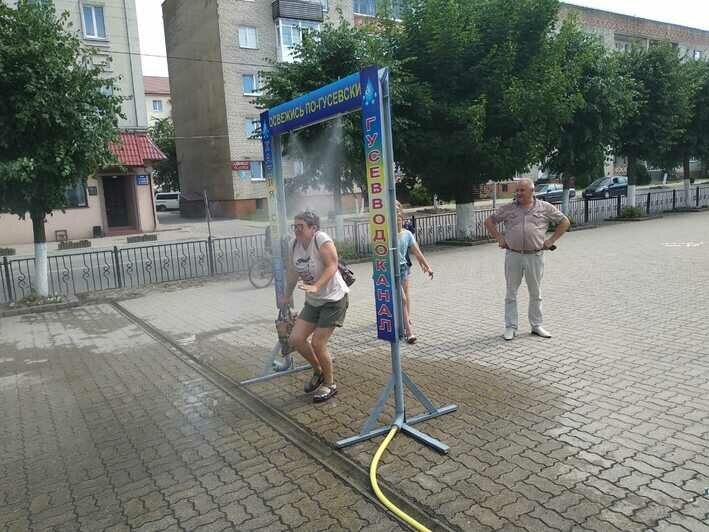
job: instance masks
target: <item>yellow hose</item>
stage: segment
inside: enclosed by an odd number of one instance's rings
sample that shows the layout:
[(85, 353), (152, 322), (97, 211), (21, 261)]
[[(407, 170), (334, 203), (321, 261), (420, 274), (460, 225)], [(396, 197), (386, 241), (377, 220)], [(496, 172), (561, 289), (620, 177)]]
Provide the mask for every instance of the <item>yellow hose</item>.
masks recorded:
[(370, 479), (374, 492), (382, 503), (399, 518), (420, 532), (430, 532), (432, 531), (402, 511), (386, 498), (380, 489), (377, 482), (377, 469), (380, 458), (397, 432), (397, 427), (393, 426), (385, 439), (377, 450), (371, 463), (370, 468)]

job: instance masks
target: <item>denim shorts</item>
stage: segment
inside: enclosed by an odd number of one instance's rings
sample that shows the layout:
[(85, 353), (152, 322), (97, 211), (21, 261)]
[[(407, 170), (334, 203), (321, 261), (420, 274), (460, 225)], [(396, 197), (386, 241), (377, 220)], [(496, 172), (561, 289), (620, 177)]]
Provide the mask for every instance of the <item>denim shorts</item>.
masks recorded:
[(406, 280), (410, 274), (411, 270), (411, 268), (408, 264), (404, 263), (405, 264), (400, 264), (399, 269), (400, 277), (402, 280)]

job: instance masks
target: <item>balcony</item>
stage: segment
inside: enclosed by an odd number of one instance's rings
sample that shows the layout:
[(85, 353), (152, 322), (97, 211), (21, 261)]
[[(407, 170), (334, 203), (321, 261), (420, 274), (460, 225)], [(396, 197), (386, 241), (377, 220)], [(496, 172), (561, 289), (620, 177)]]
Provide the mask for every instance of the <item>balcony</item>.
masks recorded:
[(320, 22), (324, 20), (322, 3), (318, 0), (311, 1), (305, 0), (274, 0), (272, 3), (272, 12), (274, 20), (279, 18), (283, 18), (301, 20)]

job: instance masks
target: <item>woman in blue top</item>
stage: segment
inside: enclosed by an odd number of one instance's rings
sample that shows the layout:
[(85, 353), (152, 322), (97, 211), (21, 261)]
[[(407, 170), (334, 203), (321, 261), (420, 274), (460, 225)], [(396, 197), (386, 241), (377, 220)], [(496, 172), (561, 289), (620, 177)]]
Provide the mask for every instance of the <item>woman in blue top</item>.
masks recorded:
[(398, 242), (399, 267), (402, 289), (403, 314), (405, 330), (406, 340), (410, 345), (416, 342), (416, 337), (412, 329), (412, 324), (410, 318), (409, 273), (410, 275), (410, 267), (407, 262), (406, 257), (407, 251), (416, 258), (423, 272), (433, 278), (433, 271), (421, 251), (413, 234), (408, 230), (403, 227), (404, 219), (402, 210), (397, 210)]

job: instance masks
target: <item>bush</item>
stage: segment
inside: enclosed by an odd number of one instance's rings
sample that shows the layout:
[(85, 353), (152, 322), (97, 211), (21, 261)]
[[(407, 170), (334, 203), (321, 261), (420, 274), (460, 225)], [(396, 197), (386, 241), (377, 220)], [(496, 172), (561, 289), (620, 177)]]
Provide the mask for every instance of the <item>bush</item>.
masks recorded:
[(643, 216), (643, 210), (639, 207), (625, 206), (621, 212), (620, 218), (638, 218)]
[(428, 206), (433, 204), (433, 196), (426, 187), (420, 184), (416, 184), (409, 192), (409, 199), (411, 206)]
[[(576, 226), (576, 222), (573, 216), (567, 214), (566, 216), (568, 219), (570, 223), (570, 227)], [(550, 224), (548, 230), (548, 232), (554, 232), (558, 226), (558, 224)]]
[(346, 241), (338, 241), (335, 243), (339, 258), (345, 261), (352, 260), (360, 258), (360, 255), (358, 254), (356, 245), (354, 242)]
[(649, 185), (651, 181), (651, 177), (646, 166), (644, 164), (638, 163), (635, 168), (636, 172), (636, 185)]
[(63, 302), (63, 297), (59, 295), (51, 295), (45, 298), (41, 296), (33, 289), (32, 289), (29, 295), (26, 296), (22, 299), (17, 302), (17, 306), (36, 306), (46, 304), (55, 304)]

